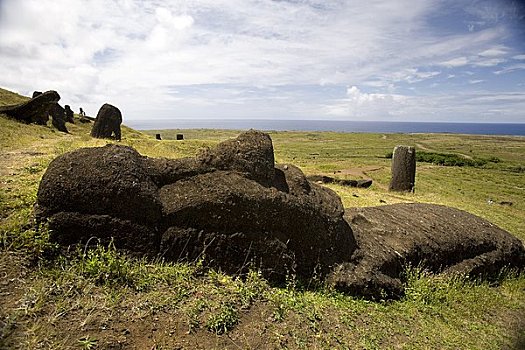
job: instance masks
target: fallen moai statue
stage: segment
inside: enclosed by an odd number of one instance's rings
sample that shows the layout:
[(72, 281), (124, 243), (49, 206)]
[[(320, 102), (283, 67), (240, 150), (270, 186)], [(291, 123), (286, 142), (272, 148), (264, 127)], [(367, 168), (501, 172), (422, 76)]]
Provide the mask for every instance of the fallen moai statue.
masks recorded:
[(351, 179), (340, 179), (325, 175), (311, 175), (307, 177), (308, 180), (316, 183), (333, 184), (337, 184), (342, 186), (362, 188), (368, 188), (372, 185), (373, 181), (372, 179), (361, 179), (357, 180)]
[(404, 263), (427, 263), (434, 271), (451, 270), (472, 273), (492, 273), (504, 266), (523, 268), (525, 261), (525, 249), (520, 241), (508, 233), (473, 215), (451, 208), (423, 204), (397, 205), (374, 208), (350, 209), (346, 215), (339, 196), (333, 191), (308, 181), (300, 169), (291, 165), (275, 165), (271, 138), (265, 133), (250, 131), (202, 152), (194, 158), (171, 159), (143, 157), (130, 147), (113, 145), (96, 148), (86, 148), (62, 155), (51, 162), (40, 183), (35, 210), (38, 221), (48, 220), (51, 231), (51, 239), (63, 245), (84, 244), (92, 237), (96, 237), (103, 243), (113, 242), (117, 248), (142, 256), (161, 256), (172, 261), (205, 259), (205, 263), (231, 273), (241, 273), (252, 267), (259, 268), (269, 280), (281, 281), (292, 272), (303, 279), (315, 275), (324, 277), (339, 290), (372, 298), (384, 295), (394, 297), (401, 295), (403, 287), (401, 277)]
[(260, 132), (250, 131), (203, 152), (194, 158), (172, 159), (154, 159), (141, 156), (131, 147), (112, 145), (99, 148), (85, 148), (64, 155), (53, 160), (42, 179), (38, 193), (37, 217), (48, 218), (52, 234), (52, 239), (62, 244), (85, 243), (92, 235), (107, 243), (113, 236), (116, 247), (151, 256), (160, 254), (171, 260), (186, 259), (192, 261), (205, 255), (211, 265), (218, 266), (229, 272), (238, 272), (247, 268), (253, 262), (271, 279), (284, 279), (287, 274), (295, 273), (306, 278), (316, 272), (327, 273), (332, 266), (350, 256), (356, 247), (350, 227), (343, 218), (344, 210), (339, 197), (333, 191), (308, 182), (302, 172), (292, 165), (275, 167), (272, 142), (269, 136)]
[(521, 241), (497, 226), (481, 218), (461, 210), (440, 205), (417, 203), (401, 203), (391, 205), (346, 209), (345, 218), (351, 227), (360, 248), (351, 262), (340, 265), (329, 278), (331, 283), (338, 289), (351, 293), (368, 297), (379, 298), (381, 293), (392, 296), (401, 296), (403, 292), (403, 281), (401, 277), (406, 266), (421, 266), (435, 273), (442, 272), (458, 273), (463, 275), (488, 277), (495, 276), (505, 267), (523, 268), (525, 264), (525, 250)]
[(49, 120), (49, 116), (51, 111), (60, 99), (60, 95), (55, 91), (49, 91), (42, 93), (36, 91), (33, 95), (34, 97), (28, 101), (17, 105), (0, 107), (0, 113), (3, 113), (14, 119), (28, 124), (33, 123), (40, 125), (46, 125)]

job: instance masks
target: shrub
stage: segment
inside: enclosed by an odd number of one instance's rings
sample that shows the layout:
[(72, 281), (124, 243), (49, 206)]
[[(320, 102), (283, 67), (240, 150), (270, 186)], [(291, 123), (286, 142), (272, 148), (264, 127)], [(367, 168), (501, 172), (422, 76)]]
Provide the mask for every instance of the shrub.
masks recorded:
[[(456, 166), (460, 167), (464, 166), (479, 167), (484, 166), (488, 161), (484, 159), (469, 159), (459, 155), (455, 154), (437, 153), (432, 152), (416, 151), (416, 162), (425, 162), (445, 166)], [(498, 158), (492, 157), (496, 159)]]

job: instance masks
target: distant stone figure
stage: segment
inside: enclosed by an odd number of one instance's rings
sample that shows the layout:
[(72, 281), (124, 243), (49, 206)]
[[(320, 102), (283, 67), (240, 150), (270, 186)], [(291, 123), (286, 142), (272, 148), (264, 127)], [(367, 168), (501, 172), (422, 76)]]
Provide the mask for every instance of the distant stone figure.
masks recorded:
[(121, 131), (120, 126), (122, 122), (122, 115), (119, 109), (116, 107), (106, 103), (100, 109), (95, 120), (91, 133), (91, 136), (97, 138), (113, 138), (117, 140), (121, 140)]
[(42, 95), (42, 92), (40, 91), (34, 91), (32, 95), (32, 98), (34, 98), (40, 95)]
[(183, 134), (177, 134), (176, 136), (176, 140), (183, 140), (184, 138)]
[(162, 140), (161, 135), (162, 134), (157, 133), (156, 136), (157, 141), (158, 140)]
[(49, 115), (51, 115), (52, 119), (52, 125), (57, 129), (60, 131), (68, 133), (68, 132), (67, 128), (65, 124), (66, 120), (66, 116), (65, 109), (58, 104), (59, 103), (54, 103), (50, 109), (49, 111)]
[(80, 110), (79, 114), (81, 117), (85, 117), (86, 115), (81, 106), (79, 109)]
[(38, 94), (30, 100), (20, 104), (8, 106), (0, 107), (0, 112), (5, 114), (12, 118), (25, 123), (34, 123), (40, 125), (46, 125), (49, 120), (50, 109), (60, 100), (60, 95), (55, 91), (48, 91), (44, 93)]
[(70, 123), (74, 123), (74, 114), (69, 105), (65, 105), (64, 107), (65, 113), (65, 121)]
[(392, 168), (391, 166), (392, 176), (391, 181), (389, 186), (389, 190), (394, 191), (400, 191), (413, 192), (415, 187), (416, 159), (415, 147), (406, 146), (398, 146), (394, 148), (392, 160)]

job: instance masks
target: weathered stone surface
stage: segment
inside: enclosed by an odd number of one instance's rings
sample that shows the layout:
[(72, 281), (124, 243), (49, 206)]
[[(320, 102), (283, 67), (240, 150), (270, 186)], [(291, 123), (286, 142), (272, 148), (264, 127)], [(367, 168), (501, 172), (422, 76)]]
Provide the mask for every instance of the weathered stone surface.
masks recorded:
[(0, 107), (0, 112), (5, 114), (12, 118), (25, 123), (33, 123), (41, 125), (46, 125), (49, 119), (50, 110), (60, 99), (59, 94), (55, 91), (48, 91), (39, 95), (38, 94), (30, 100), (24, 103), (16, 105)]
[(65, 121), (70, 123), (74, 123), (74, 114), (69, 105), (65, 105), (64, 107), (65, 113)]
[(34, 91), (32, 95), (32, 98), (34, 98), (40, 95), (42, 95), (42, 92), (40, 91)]
[(122, 249), (133, 255), (142, 256), (144, 255), (152, 257), (156, 256), (159, 244), (158, 233), (154, 226), (149, 226), (132, 220), (128, 220), (109, 215), (95, 215), (76, 212), (65, 212), (61, 211), (50, 216), (49, 219), (50, 239), (64, 246), (79, 244), (86, 244), (91, 238), (97, 238), (92, 243), (108, 244), (113, 243), (117, 249)]
[(391, 169), (392, 175), (391, 181), (389, 186), (389, 190), (396, 191), (400, 191), (413, 192), (415, 187), (416, 159), (415, 148), (408, 146), (398, 146), (394, 148), (392, 160), (392, 165)]
[(51, 162), (41, 181), (37, 196), (37, 200), (40, 216), (48, 217), (59, 212), (76, 212), (91, 215), (106, 215), (139, 223), (155, 226), (160, 221), (162, 208), (157, 194), (158, 188), (150, 177), (145, 164), (147, 158), (143, 157), (130, 147), (113, 145), (108, 145), (104, 147), (92, 148), (84, 148), (62, 155)]
[[(317, 267), (319, 273), (326, 273), (330, 267), (348, 257), (356, 246), (349, 226), (342, 220), (343, 208), (338, 196), (328, 190), (293, 177), (299, 175), (290, 170), (290, 166), (284, 173), (285, 181), (289, 189), (285, 192), (266, 187), (245, 177), (237, 172), (225, 171), (217, 171), (200, 175), (165, 186), (160, 191), (165, 226), (195, 230), (187, 233), (193, 241), (199, 242), (199, 237), (210, 242), (215, 239), (206, 253), (219, 267), (226, 269), (231, 262), (232, 256), (223, 250), (223, 246), (230, 246), (229, 250), (237, 250), (236, 256), (246, 262), (256, 261), (258, 266), (276, 278), (284, 278), (283, 270), (292, 271), (303, 277), (310, 276)], [(179, 246), (171, 245), (170, 251), (174, 258), (184, 253), (183, 242), (179, 240)], [(272, 245), (282, 247), (282, 260), (276, 261), (276, 252), (261, 242), (273, 242)], [(234, 263), (232, 273), (242, 267)], [(233, 247), (225, 242), (240, 242)], [(190, 255), (189, 259), (197, 259), (196, 255)], [(205, 245), (205, 241), (201, 241), (198, 247)], [(163, 236), (163, 242), (171, 241)], [(337, 241), (338, 245), (331, 244)]]
[(265, 186), (270, 186), (275, 176), (273, 145), (269, 135), (252, 130), (241, 134), (241, 135), (235, 139), (224, 141), (214, 148), (203, 151), (198, 157), (199, 161), (218, 170), (234, 170), (242, 173), (248, 178), (256, 181)]
[(348, 209), (345, 216), (355, 235), (359, 249), (351, 262), (342, 264), (328, 279), (337, 289), (354, 294), (375, 298), (401, 296), (403, 292), (403, 282), (402, 275), (407, 265), (421, 266), (433, 272), (451, 272), (484, 277), (496, 276), (503, 267), (520, 268), (525, 267), (525, 249), (521, 241), (492, 223), (464, 211), (444, 206), (419, 203), (403, 204)]
[(120, 126), (122, 122), (122, 114), (118, 108), (109, 104), (104, 104), (100, 109), (98, 113), (91, 131), (91, 136), (97, 138), (113, 138), (117, 140), (121, 140), (121, 130)]

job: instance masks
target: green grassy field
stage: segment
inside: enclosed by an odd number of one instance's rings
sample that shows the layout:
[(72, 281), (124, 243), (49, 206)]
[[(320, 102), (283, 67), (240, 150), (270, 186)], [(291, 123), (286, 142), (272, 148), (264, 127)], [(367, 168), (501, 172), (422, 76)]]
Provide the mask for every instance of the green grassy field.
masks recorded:
[[(113, 141), (92, 139), (89, 135), (91, 124), (67, 124), (70, 134), (60, 133), (48, 126), (23, 125), (0, 116), (0, 349), (365, 349), (525, 349), (525, 276), (503, 273), (498, 284), (428, 274), (417, 268), (407, 268), (407, 295), (401, 300), (372, 302), (334, 292), (318, 281), (297, 281), (292, 274), (283, 286), (272, 286), (254, 270), (246, 276), (229, 276), (218, 271), (204, 269), (199, 262), (183, 264), (130, 259), (108, 246), (85, 252), (81, 249), (59, 254), (45, 231), (35, 232), (30, 222), (39, 181), (52, 158), (77, 148), (100, 146)], [(271, 132), (277, 162), (298, 165), (306, 174), (326, 174), (339, 178), (371, 178), (374, 182), (370, 189), (361, 189), (330, 185), (342, 198), (346, 207), (402, 202), (430, 202), (457, 207), (486, 218), (525, 241), (525, 138), (426, 134), (379, 134)], [(173, 158), (193, 155), (200, 149), (237, 135), (237, 131), (203, 130), (162, 130), (163, 141), (154, 140), (155, 131), (142, 133), (124, 127), (121, 144), (134, 146), (142, 155)], [(387, 189), (390, 173), (390, 160), (384, 156), (400, 143), (428, 152), (454, 154), (468, 158), (499, 159), (479, 167), (448, 167), (424, 163), (417, 164), (416, 192), (412, 194), (389, 193)], [(0, 99), (12, 101), (18, 97), (0, 89)], [(184, 133), (185, 141), (174, 141), (175, 133)]]

